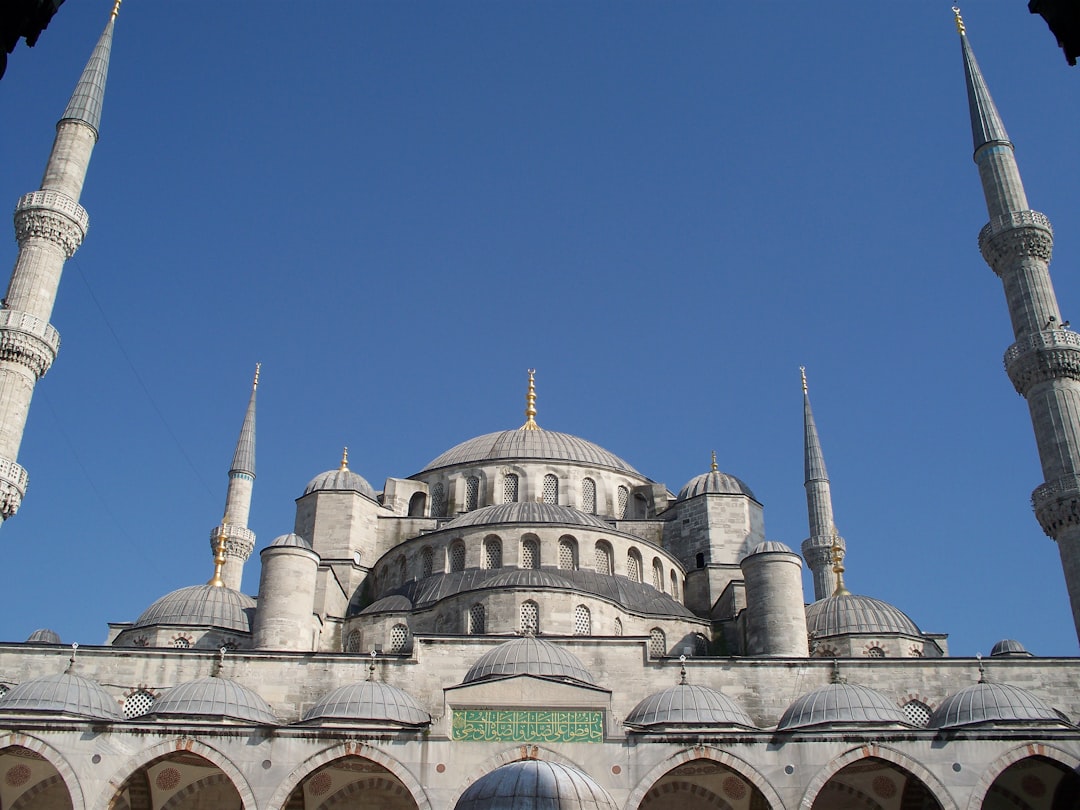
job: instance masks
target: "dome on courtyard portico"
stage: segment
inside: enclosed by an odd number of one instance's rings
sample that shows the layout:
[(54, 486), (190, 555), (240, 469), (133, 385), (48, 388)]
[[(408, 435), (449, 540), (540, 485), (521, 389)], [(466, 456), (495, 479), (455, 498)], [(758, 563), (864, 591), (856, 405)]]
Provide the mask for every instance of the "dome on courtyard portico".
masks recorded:
[(218, 677), (207, 677), (178, 684), (157, 699), (144, 717), (161, 719), (190, 718), (229, 720), (266, 725), (278, 725), (279, 721), (265, 700), (254, 691), (230, 679)]
[(432, 718), (411, 695), (392, 685), (372, 680), (347, 685), (334, 690), (322, 698), (304, 714), (302, 723), (307, 724), (330, 722), (368, 722), (385, 723), (407, 727), (418, 727), (430, 724)]
[(647, 730), (663, 730), (680, 728), (727, 727), (757, 728), (749, 716), (732, 700), (717, 690), (702, 686), (682, 683), (651, 695), (639, 702), (626, 717), (624, 724), (634, 729)]
[(494, 810), (513, 807), (517, 810), (615, 810), (618, 806), (604, 788), (587, 775), (576, 768), (558, 763), (536, 760), (524, 760), (504, 765), (478, 779), (466, 789), (455, 806), (455, 810)]
[(29, 679), (11, 688), (0, 700), (0, 715), (12, 713), (57, 714), (111, 721), (123, 719), (117, 710), (117, 702), (95, 681), (70, 673), (65, 673)]
[(1006, 684), (982, 681), (945, 698), (931, 716), (928, 723), (929, 728), (948, 728), (987, 723), (1063, 723), (1062, 717), (1039, 698), (1026, 690)]
[(785, 711), (777, 727), (778, 731), (787, 731), (816, 726), (861, 724), (876, 725), (909, 725), (908, 720), (897, 706), (882, 694), (867, 687), (844, 683), (832, 683), (800, 697)]
[(463, 680), (464, 684), (525, 674), (546, 678), (570, 681), (586, 684), (596, 684), (593, 676), (576, 656), (547, 641), (530, 636), (526, 636), (506, 642), (485, 653), (471, 666)]

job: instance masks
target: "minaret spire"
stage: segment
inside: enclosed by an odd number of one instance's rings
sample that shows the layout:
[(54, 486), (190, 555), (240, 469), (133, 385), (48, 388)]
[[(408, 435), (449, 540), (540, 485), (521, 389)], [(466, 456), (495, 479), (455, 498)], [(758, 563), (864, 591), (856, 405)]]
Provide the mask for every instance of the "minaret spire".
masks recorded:
[(536, 423), (535, 418), (537, 412), (536, 407), (535, 369), (529, 369), (528, 387), (526, 401), (526, 422), (521, 426), (520, 430), (540, 430), (539, 425)]
[(815, 596), (817, 600), (833, 595), (837, 587), (837, 574), (834, 569), (834, 547), (844, 550), (846, 545), (835, 529), (830, 484), (808, 394), (805, 367), (800, 367), (802, 381), (804, 414), (804, 451), (805, 485), (808, 511), (809, 537), (802, 543), (802, 552), (813, 575)]
[(226, 587), (236, 590), (241, 588), (244, 561), (250, 557), (255, 544), (255, 534), (248, 528), (248, 524), (255, 471), (255, 425), (256, 397), (261, 365), (257, 363), (249, 401), (230, 469), (225, 511), (221, 525), (214, 528), (211, 533), (211, 547), (218, 556), (219, 546), (224, 538), (224, 558), (222, 571), (216, 575)]
[(57, 126), (54, 143), (39, 190), (23, 196), (16, 205), (14, 220), (19, 251), (6, 294), (0, 306), (0, 519), (6, 520), (17, 512), (28, 484), (28, 472), (16, 463), (36, 382), (46, 373), (59, 351), (59, 333), (49, 322), (65, 261), (75, 253), (85, 236), (89, 220), (87, 212), (78, 204), (92, 151), (97, 142), (116, 13), (115, 7)]
[(1046, 216), (1029, 208), (1013, 149), (976, 61), (958, 10), (954, 8), (958, 23), (975, 154), (990, 221), (978, 234), (982, 256), (1002, 281), (1015, 341), (1005, 352), (1005, 369), (1017, 392), (1027, 399), (1045, 482), (1031, 493), (1035, 513), (1045, 533), (1057, 541), (1071, 602), (1074, 621), (1080, 638), (1080, 399), (1080, 337), (1063, 324), (1048, 269), (1053, 247), (1053, 230)]

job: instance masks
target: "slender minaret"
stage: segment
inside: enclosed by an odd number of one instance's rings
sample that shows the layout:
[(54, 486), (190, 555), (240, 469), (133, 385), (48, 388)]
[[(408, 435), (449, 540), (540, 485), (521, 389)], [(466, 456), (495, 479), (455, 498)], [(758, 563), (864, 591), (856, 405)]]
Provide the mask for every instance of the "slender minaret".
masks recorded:
[(809, 537), (802, 544), (802, 554), (813, 574), (815, 601), (833, 595), (837, 585), (837, 579), (833, 567), (833, 546), (838, 545), (842, 550), (846, 546), (835, 530), (830, 484), (810, 404), (805, 368), (800, 367), (804, 404), (804, 449), (805, 485), (808, 511)]
[(27, 487), (28, 472), (16, 463), (36, 382), (46, 373), (58, 353), (59, 333), (49, 322), (65, 261), (74, 254), (86, 234), (89, 220), (87, 212), (78, 203), (91, 155), (97, 140), (115, 22), (120, 2), (116, 1), (107, 24), (58, 123), (56, 135), (40, 190), (22, 196), (15, 207), (14, 222), (19, 251), (5, 298), (0, 305), (0, 519), (5, 520), (17, 512)]
[(1032, 500), (1035, 514), (1045, 533), (1057, 541), (1077, 631), (1080, 638), (1080, 336), (1063, 325), (1048, 269), (1052, 253), (1053, 233), (1048, 217), (1029, 208), (1011, 143), (990, 95), (970, 45), (958, 9), (954, 9), (961, 44), (974, 146), (974, 160), (978, 168), (990, 221), (979, 233), (979, 247), (985, 260), (1002, 281), (1015, 339), (1004, 355), (1006, 371), (1017, 392), (1027, 399), (1045, 482), (1033, 491)]
[(224, 586), (236, 590), (241, 589), (244, 562), (251, 556), (255, 543), (255, 534), (248, 528), (248, 524), (255, 471), (255, 426), (256, 396), (261, 365), (257, 363), (250, 397), (229, 473), (229, 480), (224, 517), (221, 524), (212, 530), (210, 538), (211, 548), (216, 551), (221, 537), (225, 538), (225, 562), (220, 576)]

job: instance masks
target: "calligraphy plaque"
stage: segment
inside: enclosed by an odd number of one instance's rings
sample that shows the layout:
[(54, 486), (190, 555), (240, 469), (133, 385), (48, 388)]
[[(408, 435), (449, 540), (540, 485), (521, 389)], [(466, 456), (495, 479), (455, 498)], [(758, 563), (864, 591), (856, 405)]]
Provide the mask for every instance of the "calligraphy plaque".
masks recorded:
[(464, 741), (503, 742), (540, 742), (555, 743), (576, 742), (599, 743), (603, 741), (603, 713), (598, 711), (552, 710), (513, 710), (470, 709), (453, 711), (452, 724), (452, 740)]

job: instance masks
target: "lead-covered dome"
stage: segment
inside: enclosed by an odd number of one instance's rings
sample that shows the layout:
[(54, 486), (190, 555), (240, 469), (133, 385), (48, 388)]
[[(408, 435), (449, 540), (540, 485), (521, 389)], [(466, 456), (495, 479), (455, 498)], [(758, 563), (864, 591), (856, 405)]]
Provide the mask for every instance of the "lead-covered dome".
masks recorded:
[(734, 476), (715, 470), (693, 477), (679, 492), (677, 500), (682, 501), (704, 494), (743, 495), (757, 500), (752, 491), (742, 480)]
[(622, 459), (593, 443), (573, 435), (538, 428), (529, 430), (517, 429), (491, 433), (470, 439), (453, 447), (432, 460), (421, 472), (429, 472), (440, 468), (469, 463), (516, 460), (549, 460), (579, 463), (591, 466), (604, 467), (639, 476), (639, 472)]
[(51, 644), (62, 644), (60, 636), (54, 631), (50, 629), (44, 628), (36, 630), (27, 638), (26, 643)]
[(311, 552), (312, 546), (306, 539), (295, 533), (289, 533), (284, 535), (279, 536), (272, 541), (269, 547), (273, 548), (290, 547), (302, 548)]
[(798, 698), (784, 713), (778, 725), (778, 731), (792, 730), (814, 726), (837, 724), (910, 725), (900, 709), (890, 700), (878, 692), (867, 687), (843, 683), (833, 683)]
[(896, 633), (912, 636), (920, 636), (921, 632), (912, 620), (897, 608), (883, 601), (869, 597), (848, 593), (824, 598), (807, 606), (806, 610), (808, 634), (817, 639), (833, 636), (851, 634), (889, 634)]
[(1003, 639), (995, 643), (990, 653), (991, 657), (1014, 657), (1029, 658), (1034, 656), (1018, 641), (1013, 639)]
[(455, 810), (499, 810), (512, 807), (516, 810), (616, 810), (617, 805), (608, 793), (589, 776), (575, 768), (557, 763), (535, 760), (524, 760), (504, 765), (485, 775), (468, 787), (455, 805)]
[(1004, 684), (982, 681), (946, 698), (932, 714), (928, 723), (929, 728), (948, 728), (985, 723), (1061, 723), (1062, 719), (1056, 712), (1033, 694), (1020, 688)]
[(526, 674), (541, 677), (590, 684), (596, 683), (592, 676), (577, 657), (549, 642), (531, 636), (527, 636), (504, 643), (482, 655), (469, 670), (462, 681), (467, 684), (487, 680)]
[(253, 598), (233, 589), (209, 585), (198, 585), (179, 589), (160, 598), (142, 613), (134, 624), (135, 628), (164, 625), (205, 626), (250, 633), (256, 602)]
[(12, 687), (0, 701), (0, 714), (15, 713), (40, 713), (61, 714), (100, 720), (114, 721), (122, 719), (116, 707), (116, 701), (96, 682), (71, 673), (37, 677)]
[(370, 484), (361, 476), (346, 467), (327, 471), (318, 475), (309, 482), (305, 488), (303, 495), (306, 496), (317, 491), (350, 491), (357, 492), (373, 500), (377, 500), (377, 494)]
[(513, 502), (484, 507), (462, 514), (445, 524), (445, 529), (511, 523), (538, 523), (588, 527), (610, 531), (611, 525), (595, 515), (585, 513), (568, 506), (534, 502)]
[(223, 719), (267, 725), (278, 725), (279, 721), (267, 703), (254, 691), (231, 680), (218, 677), (208, 677), (179, 684), (169, 690), (155, 701), (150, 711), (143, 716), (161, 719), (184, 718), (206, 718)]
[(708, 726), (755, 728), (751, 719), (735, 702), (718, 691), (707, 687), (688, 684), (680, 684), (651, 695), (637, 704), (624, 721), (627, 726), (644, 730), (662, 730), (674, 727), (698, 728)]
[(369, 680), (338, 688), (322, 698), (304, 714), (302, 723), (339, 722), (366, 722), (387, 723), (405, 727), (417, 727), (429, 724), (432, 718), (411, 695), (389, 684)]

